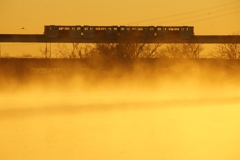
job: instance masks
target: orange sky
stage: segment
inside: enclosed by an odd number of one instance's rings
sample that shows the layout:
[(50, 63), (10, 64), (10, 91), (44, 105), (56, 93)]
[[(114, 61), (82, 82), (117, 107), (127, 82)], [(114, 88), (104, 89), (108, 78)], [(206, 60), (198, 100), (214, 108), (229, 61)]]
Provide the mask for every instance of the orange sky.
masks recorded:
[[(43, 26), (48, 24), (71, 25), (191, 25), (195, 26), (195, 34), (232, 34), (240, 31), (240, 23), (239, 19), (240, 15), (240, 0), (182, 0), (180, 1), (176, 0), (166, 1), (152, 0), (144, 1), (142, 0), (138, 1), (120, 0), (122, 1), (102, 0), (103, 1), (93, 0), (82, 1), (76, 0), (61, 1), (49, 0), (34, 1), (30, 0), (1, 0), (0, 5), (0, 18), (1, 20), (0, 33), (43, 33)], [(22, 27), (26, 27), (25, 31), (21, 30)]]
[[(23, 86), (9, 85), (11, 89), (4, 95), (0, 89), (0, 106), (3, 110), (0, 117), (0, 159), (5, 160), (17, 159), (22, 160), (33, 160), (54, 159), (61, 160), (72, 159), (85, 160), (92, 159), (139, 160), (143, 159), (158, 160), (212, 160), (216, 159), (221, 160), (229, 159), (234, 160), (239, 160), (240, 136), (240, 115), (239, 100), (231, 102), (231, 97), (239, 97), (240, 89), (230, 84), (235, 77), (228, 77), (230, 81), (220, 81), (225, 78), (219, 78), (219, 82), (208, 88), (205, 82), (192, 80), (184, 81), (175, 75), (172, 81), (160, 85), (167, 85), (154, 90), (143, 83), (134, 83), (134, 79), (129, 78), (131, 84), (122, 89), (123, 84), (119, 85), (121, 81), (112, 84), (114, 89), (108, 91), (107, 83), (97, 90), (93, 81), (85, 83), (93, 85), (93, 89), (83, 89), (85, 84), (81, 78), (74, 80), (68, 80), (71, 85), (66, 82), (66, 86), (44, 87), (35, 84), (29, 85), (31, 89), (25, 90)], [(143, 0), (139, 1), (123, 0), (69, 0), (65, 1), (47, 0), (0, 0), (0, 34), (9, 33), (42, 34), (44, 25), (54, 24), (58, 25), (194, 25), (196, 35), (205, 34), (230, 34), (240, 32), (240, 0), (156, 0)], [(7, 53), (20, 55), (30, 53), (39, 54), (39, 44), (19, 43), (0, 43), (2, 55)], [(105, 101), (113, 104), (114, 109), (104, 111), (104, 107), (109, 107), (107, 103), (99, 106), (103, 111), (84, 112), (85, 107), (92, 107)], [(146, 103), (147, 109), (138, 109), (139, 103), (134, 104), (134, 102), (154, 102), (163, 99), (162, 103), (157, 104)], [(15, 110), (16, 117), (10, 117), (8, 113)], [(224, 99), (215, 102), (214, 97), (221, 99), (226, 97), (226, 102), (222, 103)], [(142, 84), (139, 90), (134, 91), (134, 87)], [(194, 72), (199, 72), (198, 69), (189, 68)], [(180, 100), (185, 97), (190, 102), (186, 101)], [(211, 85), (215, 82), (210, 79)], [(42, 48), (46, 44), (40, 44)], [(212, 101), (206, 101), (212, 97)], [(169, 104), (167, 100), (174, 102)], [(196, 90), (199, 86), (201, 91)], [(21, 31), (22, 27), (27, 28)], [(120, 110), (122, 105), (124, 109)]]
[[(191, 25), (195, 27), (195, 35), (226, 34), (240, 33), (240, 23), (239, 19), (240, 15), (240, 0), (184, 0), (178, 1), (179, 0), (164, 1), (154, 0), (142, 1), (144, 0), (136, 1), (123, 0), (119, 1), (105, 0), (100, 1), (96, 0), (89, 0), (85, 1), (73, 0), (64, 1), (46, 0), (37, 1), (27, 0), (0, 0), (0, 34), (8, 33), (35, 34), (42, 34), (44, 31), (44, 25), (170, 25)], [(21, 55), (30, 52), (39, 52), (39, 46), (35, 47), (31, 47), (32, 51), (23, 50), (21, 51), (17, 48), (24, 46), (29, 49), (29, 44), (13, 44), (0, 43), (2, 54), (11, 54), (17, 50)], [(20, 29), (24, 27), (24, 30)]]

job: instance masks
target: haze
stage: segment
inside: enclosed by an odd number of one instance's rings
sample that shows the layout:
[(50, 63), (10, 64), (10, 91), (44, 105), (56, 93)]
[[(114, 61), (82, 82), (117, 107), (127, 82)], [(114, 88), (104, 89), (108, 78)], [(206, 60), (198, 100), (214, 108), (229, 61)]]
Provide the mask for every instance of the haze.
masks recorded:
[[(230, 72), (226, 70), (189, 66), (184, 68), (190, 72), (179, 72), (180, 65), (171, 67), (167, 70), (161, 69), (147, 70), (143, 67), (135, 66), (133, 71), (115, 70), (109, 74), (104, 71), (100, 71), (94, 74), (88, 73), (86, 77), (81, 74), (65, 75), (49, 76), (49, 74), (25, 75), (21, 78), (0, 76), (0, 160), (6, 160), (80, 160), (110, 160), (114, 159), (119, 160), (145, 159), (154, 160), (212, 160), (216, 159), (221, 160), (229, 159), (236, 160), (240, 159), (239, 149), (240, 145), (240, 93), (239, 74)], [(155, 0), (145, 1), (112, 1), (108, 0), (100, 1), (92, 0), (84, 1), (70, 0), (66, 2), (49, 0), (34, 1), (26, 0), (0, 0), (0, 33), (23, 34), (42, 34), (44, 25), (52, 24), (59, 25), (189, 25), (195, 26), (195, 34), (230, 34), (239, 32), (240, 0), (210, 0), (195, 1), (185, 0), (159, 1)], [(0, 44), (2, 54), (9, 53), (16, 55), (27, 53), (37, 54), (39, 47), (34, 44)], [(8, 73), (8, 67), (3, 71)]]
[[(119, 70), (110, 73), (94, 74), (90, 77), (85, 77), (81, 74), (72, 75), (65, 78), (61, 75), (53, 77), (46, 74), (29, 77), (16, 81), (14, 77), (9, 81), (1, 77), (0, 110), (0, 137), (1, 159), (7, 160), (14, 159), (22, 160), (39, 159), (56, 159), (60, 160), (69, 159), (160, 159), (166, 160), (175, 159), (187, 160), (194, 159), (221, 159), (239, 159), (240, 131), (240, 113), (239, 84), (237, 75), (229, 79), (227, 72), (213, 71), (214, 76), (196, 67), (191, 67), (194, 72), (183, 72), (179, 74), (165, 74), (156, 68), (154, 69), (160, 73), (151, 75), (154, 71), (149, 72), (145, 69), (136, 65), (133, 71), (126, 72)], [(179, 71), (180, 66), (172, 66), (171, 70)]]

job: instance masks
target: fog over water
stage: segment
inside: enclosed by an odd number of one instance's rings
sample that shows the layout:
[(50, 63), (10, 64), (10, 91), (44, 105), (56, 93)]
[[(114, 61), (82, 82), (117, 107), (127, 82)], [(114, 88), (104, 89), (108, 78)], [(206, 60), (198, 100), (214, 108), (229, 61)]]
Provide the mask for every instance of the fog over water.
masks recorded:
[(202, 69), (198, 66), (192, 65), (189, 73), (177, 65), (172, 68), (155, 71), (137, 66), (129, 73), (115, 69), (110, 75), (100, 70), (101, 74), (87, 74), (87, 78), (80, 74), (72, 75), (64, 74), (60, 76), (49, 76), (49, 73), (31, 73), (35, 75), (17, 79), (13, 77), (1, 78), (0, 105), (0, 159), (5, 160), (30, 160), (34, 159), (39, 160), (45, 159), (54, 160), (78, 159), (89, 160), (136, 159), (189, 160), (216, 159), (220, 160), (240, 158), (240, 91), (237, 74), (223, 70)]

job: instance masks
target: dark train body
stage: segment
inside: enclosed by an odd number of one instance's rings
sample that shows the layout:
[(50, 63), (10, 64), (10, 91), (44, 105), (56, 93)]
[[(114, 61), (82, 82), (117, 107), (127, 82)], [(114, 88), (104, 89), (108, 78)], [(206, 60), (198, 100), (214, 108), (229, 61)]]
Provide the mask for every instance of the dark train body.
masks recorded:
[(85, 26), (65, 26), (49, 25), (44, 27), (44, 33), (47, 38), (58, 38), (62, 37), (75, 38), (82, 38), (86, 39), (97, 38), (102, 38), (115, 39), (119, 37), (129, 36), (133, 37), (142, 38), (156, 38), (177, 37), (183, 39), (191, 39), (194, 34), (194, 27), (192, 26)]

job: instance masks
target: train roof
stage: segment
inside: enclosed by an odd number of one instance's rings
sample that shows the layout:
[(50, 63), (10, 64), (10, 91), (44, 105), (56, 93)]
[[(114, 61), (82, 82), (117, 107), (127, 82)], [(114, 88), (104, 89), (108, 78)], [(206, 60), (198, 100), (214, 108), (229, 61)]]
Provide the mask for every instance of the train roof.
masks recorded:
[(117, 25), (105, 26), (101, 26), (95, 25), (97, 26), (93, 25), (95, 26), (91, 25), (45, 25), (45, 27), (123, 27), (130, 28), (128, 27), (135, 28), (143, 28), (150, 27), (148, 28), (154, 27), (158, 27), (173, 28), (192, 28), (195, 26), (126, 26), (122, 25), (118, 26)]

